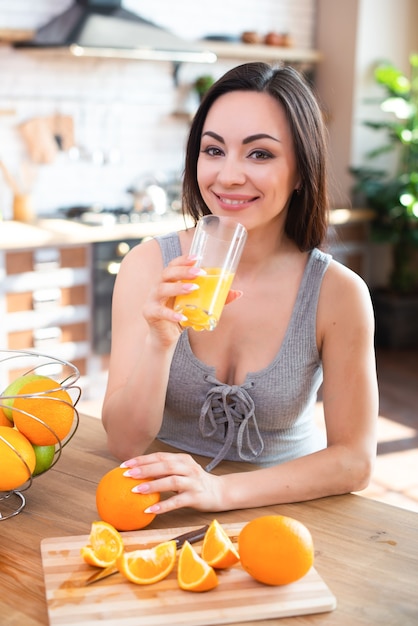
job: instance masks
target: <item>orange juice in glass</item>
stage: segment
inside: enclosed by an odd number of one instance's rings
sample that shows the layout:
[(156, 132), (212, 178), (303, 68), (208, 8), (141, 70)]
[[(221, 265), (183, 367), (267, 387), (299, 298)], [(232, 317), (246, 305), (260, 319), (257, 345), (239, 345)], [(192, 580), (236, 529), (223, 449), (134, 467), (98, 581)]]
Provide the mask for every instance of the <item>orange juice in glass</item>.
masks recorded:
[(206, 274), (197, 277), (192, 281), (200, 287), (187, 294), (183, 294), (176, 297), (174, 305), (175, 310), (182, 313), (188, 319), (180, 323), (184, 327), (191, 327), (195, 330), (214, 330), (219, 320), (247, 237), (247, 232), (243, 225), (231, 218), (208, 215), (200, 219), (197, 225), (189, 254), (197, 256), (196, 265), (205, 270)]

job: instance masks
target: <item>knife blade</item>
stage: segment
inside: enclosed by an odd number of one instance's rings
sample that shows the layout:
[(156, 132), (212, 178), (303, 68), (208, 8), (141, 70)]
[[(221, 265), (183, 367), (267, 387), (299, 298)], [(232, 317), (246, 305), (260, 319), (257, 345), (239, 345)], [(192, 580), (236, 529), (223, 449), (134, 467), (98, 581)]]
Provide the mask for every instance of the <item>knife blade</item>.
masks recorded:
[[(189, 531), (173, 538), (172, 540), (176, 542), (177, 550), (179, 550), (185, 542), (194, 543), (204, 538), (205, 535), (210, 525), (203, 526), (203, 527)], [(111, 565), (94, 573), (88, 578), (85, 580), (84, 585), (89, 585), (117, 573), (119, 570), (115, 565)], [(144, 544), (138, 549), (146, 549), (154, 547), (161, 542), (154, 542), (150, 543)]]

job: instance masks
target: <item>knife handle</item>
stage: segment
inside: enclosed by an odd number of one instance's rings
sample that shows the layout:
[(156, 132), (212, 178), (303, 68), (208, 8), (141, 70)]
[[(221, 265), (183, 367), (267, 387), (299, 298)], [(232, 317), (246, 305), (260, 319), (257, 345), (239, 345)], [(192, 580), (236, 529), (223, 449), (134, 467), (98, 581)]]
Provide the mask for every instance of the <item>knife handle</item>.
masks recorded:
[(209, 527), (209, 524), (199, 529), (189, 531), (173, 539), (176, 543), (177, 549), (180, 549), (185, 542), (193, 543), (203, 539)]

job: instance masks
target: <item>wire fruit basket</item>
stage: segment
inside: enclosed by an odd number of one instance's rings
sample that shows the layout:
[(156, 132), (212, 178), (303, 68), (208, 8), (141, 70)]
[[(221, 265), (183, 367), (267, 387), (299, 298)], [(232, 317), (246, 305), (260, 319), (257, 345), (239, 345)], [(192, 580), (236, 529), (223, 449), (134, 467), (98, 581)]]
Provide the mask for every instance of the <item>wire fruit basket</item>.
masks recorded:
[(68, 361), (37, 352), (16, 350), (0, 350), (0, 381), (3, 376), (8, 382), (0, 397), (0, 521), (11, 518), (21, 512), (27, 502), (24, 493), (30, 488), (34, 479), (51, 469), (60, 459), (63, 449), (73, 437), (79, 425), (79, 415), (76, 406), (81, 396), (81, 388), (76, 384), (80, 377), (79, 369)]

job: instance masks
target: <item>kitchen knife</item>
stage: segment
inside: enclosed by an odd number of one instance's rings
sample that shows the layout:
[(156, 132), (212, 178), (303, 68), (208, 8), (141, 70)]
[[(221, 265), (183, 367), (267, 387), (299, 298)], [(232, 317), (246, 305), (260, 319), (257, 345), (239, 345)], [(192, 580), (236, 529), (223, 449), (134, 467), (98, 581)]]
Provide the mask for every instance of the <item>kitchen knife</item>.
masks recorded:
[[(205, 534), (209, 527), (207, 524), (206, 526), (193, 530), (187, 532), (172, 539), (176, 542), (177, 549), (180, 549), (185, 542), (194, 543), (204, 538)], [(87, 579), (84, 584), (88, 585), (108, 577), (118, 572), (119, 571), (116, 565), (111, 565), (96, 572)], [(144, 544), (136, 549), (146, 549), (151, 548), (161, 542), (154, 542), (150, 543)]]

